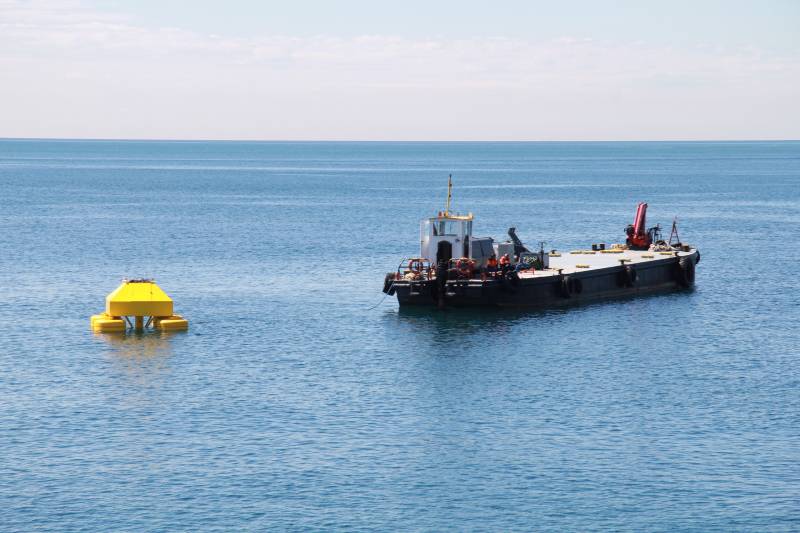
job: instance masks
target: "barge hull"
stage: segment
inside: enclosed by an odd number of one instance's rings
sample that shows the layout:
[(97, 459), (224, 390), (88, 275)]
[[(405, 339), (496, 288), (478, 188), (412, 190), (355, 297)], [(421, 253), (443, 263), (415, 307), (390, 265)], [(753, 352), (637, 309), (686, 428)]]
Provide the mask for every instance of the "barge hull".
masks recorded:
[(435, 279), (418, 281), (396, 280), (392, 287), (401, 306), (492, 307), (554, 307), (640, 294), (671, 291), (690, 287), (694, 282), (694, 267), (699, 261), (699, 254), (696, 249), (672, 256), (638, 261), (634, 255), (631, 262), (612, 266), (600, 265), (583, 270), (572, 265), (564, 265), (560, 270), (552, 269), (529, 275), (522, 273), (517, 281), (505, 278), (448, 280), (444, 285), (444, 299), (439, 298), (442, 285)]

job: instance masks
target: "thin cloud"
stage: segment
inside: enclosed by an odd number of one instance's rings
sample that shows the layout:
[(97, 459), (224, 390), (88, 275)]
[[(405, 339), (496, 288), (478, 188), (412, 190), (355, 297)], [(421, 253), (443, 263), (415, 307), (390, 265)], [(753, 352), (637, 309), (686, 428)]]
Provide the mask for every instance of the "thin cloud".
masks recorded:
[[(521, 110), (519, 116), (549, 117), (553, 112), (542, 107), (559, 108), (564, 121), (581, 124), (584, 119), (601, 120), (605, 113), (586, 107), (589, 103), (624, 110), (623, 96), (633, 103), (628, 113), (638, 113), (646, 101), (658, 100), (668, 104), (671, 96), (692, 102), (686, 91), (696, 91), (695, 101), (713, 104), (710, 94), (722, 93), (719, 101), (730, 107), (729, 98), (763, 97), (766, 90), (800, 86), (800, 58), (791, 56), (776, 56), (757, 48), (730, 49), (701, 44), (692, 48), (654, 47), (642, 42), (607, 42), (569, 35), (545, 41), (496, 38), (448, 39), (441, 37), (419, 38), (385, 35), (367, 35), (345, 38), (329, 35), (306, 37), (268, 35), (247, 39), (200, 33), (180, 28), (141, 26), (124, 17), (91, 9), (78, 2), (27, 2), (0, 0), (0, 68), (10, 73), (0, 105), (12, 116), (19, 111), (19, 102), (31, 102), (24, 92), (25, 85), (40, 84), (90, 92), (105, 91), (100, 100), (117, 97), (123, 110), (136, 109), (145, 94), (153, 99), (172, 98), (181, 91), (193, 91), (185, 101), (212, 107), (221, 98), (234, 98), (264, 106), (263, 96), (286, 98), (296, 114), (304, 98), (314, 98), (313, 108), (319, 113), (318, 101), (352, 106), (366, 95), (371, 108), (382, 105), (414, 112), (413, 100), (421, 98), (418, 121), (430, 117), (432, 101), (424, 96), (424, 91), (448, 91), (452, 99), (435, 97), (443, 118), (455, 116), (469, 128), (469, 122), (446, 107), (455, 105), (479, 108), (481, 120), (491, 120), (490, 108), (501, 106), (491, 100), (510, 93), (525, 106), (536, 105), (536, 112)], [(318, 116), (306, 122), (312, 137), (319, 136), (341, 118), (333, 111), (330, 117)], [(504, 131), (526, 131), (523, 123), (507, 125)], [(492, 131), (492, 124), (484, 124), (483, 131)], [(515, 119), (504, 111), (502, 120)]]

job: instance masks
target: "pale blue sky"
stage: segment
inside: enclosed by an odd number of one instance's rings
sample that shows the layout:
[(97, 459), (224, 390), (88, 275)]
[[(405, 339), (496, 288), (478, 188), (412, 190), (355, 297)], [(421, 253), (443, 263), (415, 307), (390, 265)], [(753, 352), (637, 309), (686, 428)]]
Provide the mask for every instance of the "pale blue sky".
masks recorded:
[(800, 1), (541, 2), (525, 1), (298, 1), (293, 2), (181, 0), (0, 0), (0, 115), (0, 136), (134, 138), (304, 139), (466, 139), (527, 140), (580, 139), (800, 139)]
[(203, 32), (252, 37), (264, 34), (309, 36), (319, 34), (354, 36), (365, 34), (382, 34), (423, 37), (440, 35), (453, 38), (498, 36), (541, 40), (569, 36), (603, 39), (645, 40), (654, 44), (694, 45), (702, 42), (730, 46), (760, 46), (797, 52), (800, 45), (800, 0), (759, 1), (725, 0), (675, 0), (656, 2), (627, 0), (601, 1), (563, 1), (410, 0), (386, 2), (372, 0), (297, 0), (276, 2), (253, 0), (222, 2), (215, 0), (92, 0), (91, 4), (100, 9), (131, 14), (142, 24), (184, 27)]

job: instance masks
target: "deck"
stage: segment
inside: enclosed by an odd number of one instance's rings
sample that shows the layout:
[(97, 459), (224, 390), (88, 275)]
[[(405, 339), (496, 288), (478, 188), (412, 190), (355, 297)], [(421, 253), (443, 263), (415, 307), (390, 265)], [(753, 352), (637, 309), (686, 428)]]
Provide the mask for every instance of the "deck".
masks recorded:
[[(561, 256), (551, 254), (549, 259), (550, 265), (549, 269), (533, 271), (523, 271), (518, 274), (521, 279), (555, 276), (559, 274), (557, 270), (561, 269), (563, 274), (569, 274), (619, 266), (622, 259), (626, 265), (634, 265), (647, 263), (675, 257), (676, 252), (666, 252), (631, 250), (607, 250), (603, 251), (581, 250), (558, 252)], [(678, 252), (679, 257), (689, 256), (694, 253), (694, 248), (688, 252)]]

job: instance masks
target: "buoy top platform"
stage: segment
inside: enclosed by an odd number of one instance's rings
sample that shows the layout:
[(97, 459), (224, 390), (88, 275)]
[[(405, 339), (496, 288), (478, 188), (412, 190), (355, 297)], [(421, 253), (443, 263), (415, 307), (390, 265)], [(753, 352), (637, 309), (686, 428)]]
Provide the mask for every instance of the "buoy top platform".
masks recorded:
[[(106, 312), (91, 317), (91, 325), (93, 330), (101, 332), (122, 332), (131, 327), (140, 332), (151, 326), (156, 329), (167, 330), (186, 330), (188, 326), (188, 321), (173, 312), (173, 300), (151, 279), (124, 279), (120, 286), (106, 297)], [(133, 325), (128, 317), (134, 317)], [(149, 318), (145, 324), (145, 317)]]
[(123, 280), (120, 286), (106, 297), (106, 314), (114, 316), (169, 316), (173, 314), (173, 300), (152, 280), (141, 279), (143, 280)]

